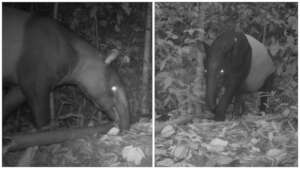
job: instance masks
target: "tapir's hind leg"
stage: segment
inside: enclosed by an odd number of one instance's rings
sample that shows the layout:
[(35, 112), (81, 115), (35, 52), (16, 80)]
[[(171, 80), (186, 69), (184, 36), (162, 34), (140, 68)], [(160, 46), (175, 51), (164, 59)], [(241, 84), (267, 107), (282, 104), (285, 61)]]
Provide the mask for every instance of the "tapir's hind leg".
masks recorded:
[(8, 116), (9, 115), (15, 111), (19, 106), (25, 102), (25, 100), (26, 100), (24, 95), (19, 87), (12, 87), (8, 92), (7, 94), (3, 96), (3, 119), (7, 118)]

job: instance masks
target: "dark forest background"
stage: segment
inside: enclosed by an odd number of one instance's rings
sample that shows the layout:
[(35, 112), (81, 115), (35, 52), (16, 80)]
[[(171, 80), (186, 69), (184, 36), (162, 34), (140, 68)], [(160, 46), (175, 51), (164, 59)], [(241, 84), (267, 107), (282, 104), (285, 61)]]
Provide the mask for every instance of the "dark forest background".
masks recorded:
[[(115, 127), (111, 128), (113, 124), (109, 123), (110, 127), (105, 127), (108, 120), (104, 112), (99, 118), (99, 111), (94, 105), (76, 86), (66, 86), (58, 87), (54, 92), (54, 108), (55, 116), (50, 131), (36, 131), (33, 126), (29, 108), (25, 105), (20, 108), (15, 115), (3, 121), (3, 136), (6, 140), (3, 145), (2, 166), (92, 166), (96, 167), (107, 166), (152, 166), (152, 68), (152, 3), (3, 3), (3, 5), (22, 10), (41, 16), (53, 18), (98, 49), (102, 53), (107, 54), (113, 49), (117, 49), (121, 54), (110, 64), (115, 68), (125, 85), (129, 104), (132, 124), (129, 131), (121, 131)], [(23, 150), (13, 151), (9, 148), (16, 142), (22, 145), (24, 141), (27, 148)], [(43, 141), (48, 141), (46, 146)]]

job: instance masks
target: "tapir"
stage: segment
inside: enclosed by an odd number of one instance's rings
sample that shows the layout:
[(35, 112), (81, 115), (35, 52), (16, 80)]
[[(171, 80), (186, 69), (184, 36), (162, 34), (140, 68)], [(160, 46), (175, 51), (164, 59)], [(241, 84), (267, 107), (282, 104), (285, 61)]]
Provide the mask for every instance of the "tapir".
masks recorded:
[[(105, 55), (101, 52), (71, 31), (64, 27), (56, 21), (50, 18), (41, 17), (19, 10), (7, 7), (3, 7), (3, 20), (2, 24), (3, 28), (2, 50), (3, 64), (3, 85), (9, 84), (9, 90), (3, 97), (3, 119), (12, 113), (22, 103), (27, 102), (32, 111), (35, 123), (38, 129), (50, 123), (50, 118), (49, 93), (58, 86), (66, 84), (73, 84), (79, 87), (84, 94), (100, 109), (106, 113), (113, 120), (118, 122), (120, 128), (125, 130), (129, 128), (130, 120), (129, 107), (124, 84), (112, 67), (106, 59)], [(117, 55), (116, 50), (113, 50), (112, 55)]]
[[(274, 75), (275, 67), (266, 47), (260, 42), (250, 35), (244, 33), (231, 30), (223, 33), (214, 40), (211, 46), (207, 47), (206, 51), (207, 59), (207, 99), (208, 105), (215, 115), (214, 119), (217, 121), (221, 121), (225, 120), (225, 112), (234, 99), (237, 103), (241, 101), (241, 95), (245, 93), (260, 91), (267, 91), (271, 88)], [(225, 89), (223, 95), (217, 100), (221, 88)], [(264, 109), (266, 98), (264, 98), (259, 109)]]

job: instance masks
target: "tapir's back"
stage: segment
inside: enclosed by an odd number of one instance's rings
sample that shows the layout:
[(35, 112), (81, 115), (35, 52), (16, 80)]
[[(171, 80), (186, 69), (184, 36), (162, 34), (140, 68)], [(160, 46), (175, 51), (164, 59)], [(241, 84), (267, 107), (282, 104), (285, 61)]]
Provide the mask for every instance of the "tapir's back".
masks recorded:
[(7, 79), (13, 82), (16, 82), (16, 74), (15, 70), (16, 64), (22, 51), (22, 47), (24, 38), (24, 28), (26, 23), (30, 17), (30, 14), (25, 12), (10, 8), (4, 7), (3, 8), (3, 15), (2, 28), (3, 26), (2, 35), (2, 44), (3, 70), (2, 68), (3, 74), (3, 78)]
[[(48, 18), (36, 16), (26, 12), (10, 8), (3, 8), (3, 77), (5, 81), (9, 81), (11, 83), (18, 83), (18, 80), (24, 76), (30, 77), (24, 74), (34, 72), (33, 77), (40, 77), (40, 76), (52, 78), (60, 78), (66, 74), (76, 63), (78, 57), (75, 51), (73, 43), (75, 41), (82, 41), (54, 20)], [(19, 69), (22, 73), (22, 75), (17, 74)]]

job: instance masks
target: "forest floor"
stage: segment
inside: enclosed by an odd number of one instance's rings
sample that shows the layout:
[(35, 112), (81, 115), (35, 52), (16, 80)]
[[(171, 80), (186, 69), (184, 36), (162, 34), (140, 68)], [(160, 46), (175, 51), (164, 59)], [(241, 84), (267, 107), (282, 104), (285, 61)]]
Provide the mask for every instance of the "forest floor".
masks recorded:
[(171, 125), (165, 127), (160, 134), (156, 134), (155, 141), (156, 142), (155, 155), (156, 166), (179, 166), (183, 167), (194, 166), (250, 166), (297, 166), (298, 161), (297, 130), (292, 122), (288, 118), (280, 116), (276, 117), (267, 115), (263, 116), (248, 115), (238, 121), (214, 122), (206, 121), (200, 122), (193, 122), (189, 124), (175, 127)]
[(121, 166), (125, 167), (132, 166), (145, 166), (152, 167), (152, 122), (146, 119), (142, 119), (137, 123), (132, 125), (129, 131), (123, 132), (120, 134), (117, 128), (112, 128), (107, 134), (100, 136), (95, 135), (73, 140), (70, 140), (60, 144), (52, 144), (52, 145), (27, 148), (25, 151), (7, 152), (3, 158), (3, 166), (65, 166), (106, 167), (116, 167)]
[(255, 166), (281, 166), (294, 167), (298, 166), (298, 118), (297, 95), (297, 83), (293, 88), (285, 86), (292, 85), (281, 79), (279, 82), (282, 87), (281, 93), (272, 95), (269, 107), (271, 113), (258, 112), (255, 103), (250, 101), (245, 101), (248, 109), (241, 118), (233, 120), (229, 120), (222, 122), (217, 122), (210, 120), (200, 119), (194, 116), (182, 116), (186, 120), (173, 119), (163, 122), (156, 122), (155, 146), (155, 166), (191, 167), (204, 166), (210, 167), (217, 166), (225, 166), (229, 167), (238, 166), (250, 167)]

